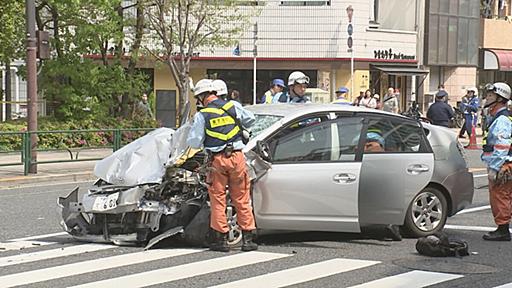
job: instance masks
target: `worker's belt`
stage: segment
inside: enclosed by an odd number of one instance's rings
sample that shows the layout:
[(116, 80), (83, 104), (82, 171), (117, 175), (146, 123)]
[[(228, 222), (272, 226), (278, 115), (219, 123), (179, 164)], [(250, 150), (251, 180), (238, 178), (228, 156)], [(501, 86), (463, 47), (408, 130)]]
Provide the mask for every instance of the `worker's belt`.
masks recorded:
[(216, 156), (220, 154), (224, 154), (224, 156), (229, 157), (235, 152), (238, 151), (242, 151), (240, 150), (235, 150), (232, 143), (228, 143), (224, 149), (220, 151), (216, 152), (209, 152), (213, 155), (211, 156)]

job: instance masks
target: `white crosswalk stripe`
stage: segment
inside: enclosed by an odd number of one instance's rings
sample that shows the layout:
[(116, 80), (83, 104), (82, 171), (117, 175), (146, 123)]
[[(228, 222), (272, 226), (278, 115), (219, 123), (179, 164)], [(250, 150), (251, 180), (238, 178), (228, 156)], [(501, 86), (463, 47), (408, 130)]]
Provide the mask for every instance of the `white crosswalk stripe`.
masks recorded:
[(262, 252), (248, 252), (207, 260), (151, 271), (100, 281), (90, 283), (73, 287), (73, 288), (111, 287), (122, 287), (127, 288), (144, 287), (201, 275), (239, 267), (268, 261), (291, 256), (288, 254), (282, 254)]
[(86, 253), (114, 248), (115, 246), (110, 245), (94, 244), (86, 244), (84, 245), (79, 245), (60, 248), (30, 253), (25, 253), (20, 255), (16, 255), (5, 257), (0, 257), (0, 267), (4, 267), (8, 266), (15, 265), (32, 262), (46, 260), (56, 258), (69, 256), (84, 253)]
[(374, 265), (380, 263), (379, 261), (372, 261), (337, 258), (312, 264), (284, 270), (268, 274), (219, 285), (212, 287), (219, 288), (235, 288), (237, 287), (252, 288), (262, 287), (260, 283), (265, 283), (265, 287), (283, 287), (301, 283), (329, 276), (340, 273), (358, 269)]
[[(347, 277), (342, 274), (356, 270), (371, 276), (373, 267), (382, 267), (384, 263), (377, 261), (344, 258), (320, 259), (316, 262), (299, 266), (293, 254), (258, 251), (226, 254), (220, 253), (204, 253), (205, 249), (160, 249), (129, 253), (130, 249), (104, 252), (119, 246), (103, 244), (85, 244), (67, 243), (71, 245), (61, 245), (57, 248), (49, 247), (34, 252), (22, 249), (17, 255), (0, 257), (0, 267), (6, 268), (4, 275), (0, 272), (0, 288), (31, 284), (35, 286), (40, 284), (46, 287), (66, 285), (74, 288), (97, 287), (143, 287), (168, 283), (232, 269), (245, 269), (259, 275), (242, 279), (227, 279), (214, 283), (198, 284), (218, 288), (243, 287), (247, 288), (266, 287), (285, 287), (310, 282), (314, 288), (316, 281), (328, 277)], [(401, 274), (388, 276), (389, 274), (375, 280), (350, 287), (352, 288), (377, 288), (397, 287), (418, 288), (442, 283), (464, 277), (464, 275), (415, 270)], [(137, 273), (120, 276), (102, 276), (102, 280), (79, 276), (83, 274), (130, 266), (139, 268), (152, 261), (161, 261), (174, 257), (190, 255), (196, 254), (194, 262), (153, 270), (139, 269)], [(56, 244), (56, 242), (43, 242), (42, 238), (61, 236), (61, 233), (52, 234), (14, 239), (0, 244), (11, 244), (10, 248), (21, 247), (30, 243)], [(67, 264), (19, 272), (17, 265), (32, 263), (30, 267), (37, 267), (37, 262), (61, 257)], [(279, 270), (274, 268), (262, 275), (260, 267), (272, 267), (274, 264), (263, 264), (279, 260), (278, 264)], [(77, 257), (64, 260), (66, 256), (78, 255), (83, 253), (91, 253), (87, 260), (81, 261)], [(511, 282), (494, 288), (512, 288)], [(60, 279), (71, 276), (78, 276), (78, 278)], [(113, 252), (126, 254), (112, 256)], [(95, 256), (94, 252), (101, 252)]]
[(351, 288), (417, 288), (424, 287), (447, 281), (463, 277), (463, 275), (432, 272), (415, 270), (413, 271), (376, 280), (358, 285), (350, 287)]
[(1, 251), (22, 250), (31, 248), (43, 246), (56, 244), (56, 242), (52, 242), (34, 241), (17, 241), (15, 242), (4, 242), (0, 243), (0, 251)]
[(495, 287), (493, 288), (512, 288), (512, 283), (509, 283)]
[(168, 250), (153, 250), (103, 258), (75, 263), (19, 273), (4, 276), (0, 276), (0, 287), (10, 287), (19, 285), (23, 285), (65, 277), (108, 269), (137, 264), (172, 257), (185, 255), (198, 252), (204, 250), (192, 249), (170, 249)]

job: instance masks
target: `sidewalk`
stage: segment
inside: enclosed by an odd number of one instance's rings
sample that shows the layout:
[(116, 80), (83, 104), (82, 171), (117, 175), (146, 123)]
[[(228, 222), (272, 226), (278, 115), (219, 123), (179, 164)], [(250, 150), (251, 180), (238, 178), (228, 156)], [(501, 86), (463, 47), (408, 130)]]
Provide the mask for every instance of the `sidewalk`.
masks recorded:
[[(0, 189), (29, 185), (34, 185), (42, 183), (61, 182), (72, 182), (91, 181), (96, 179), (93, 173), (94, 166), (97, 160), (92, 161), (83, 161), (59, 163), (37, 164), (37, 174), (24, 175), (24, 168), (23, 164), (12, 166), (4, 166), (0, 167)], [(38, 161), (70, 160), (70, 154), (66, 151), (61, 151), (57, 152), (38, 152)], [(78, 155), (78, 159), (103, 158), (113, 153), (111, 149), (96, 149), (80, 151)], [(20, 153), (10, 153), (8, 154), (0, 154), (0, 164), (19, 162), (21, 163), (21, 158)], [(72, 157), (76, 157), (76, 152), (74, 152)]]

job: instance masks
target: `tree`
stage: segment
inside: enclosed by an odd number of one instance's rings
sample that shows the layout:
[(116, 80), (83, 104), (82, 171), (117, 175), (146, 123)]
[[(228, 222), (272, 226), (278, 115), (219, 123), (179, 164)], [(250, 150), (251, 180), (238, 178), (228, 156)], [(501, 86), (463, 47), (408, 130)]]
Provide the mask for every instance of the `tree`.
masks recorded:
[[(0, 6), (0, 21), (2, 27), (0, 29), (0, 64), (4, 64), (6, 69), (5, 86), (6, 87), (5, 94), (5, 100), (8, 102), (12, 100), (11, 94), (12, 96), (10, 81), (11, 81), (10, 74), (10, 67), (11, 61), (22, 57), (25, 45), (24, 44), (24, 32), (25, 28), (24, 9), (24, 0), (4, 0)], [(9, 103), (6, 107), (6, 115), (9, 120), (11, 116), (11, 106)]]
[(170, 68), (172, 76), (179, 90), (179, 108), (182, 113), (184, 105), (188, 100), (188, 94), (190, 87), (190, 63), (194, 54), (201, 48), (227, 47), (234, 44), (249, 23), (250, 17), (257, 11), (240, 11), (240, 1), (234, 0), (148, 0), (147, 16), (149, 27), (154, 34), (153, 40), (158, 48), (148, 49), (151, 54)]
[[(56, 117), (91, 117), (90, 113), (83, 113), (82, 108), (98, 103), (105, 107), (111, 107), (106, 110), (99, 106), (92, 110), (95, 113), (118, 116), (122, 115), (126, 117), (129, 115), (129, 103), (137, 96), (147, 89), (147, 80), (136, 68), (143, 28), (143, 24), (136, 15), (127, 15), (126, 10), (132, 8), (136, 8), (138, 14), (142, 15), (143, 11), (139, 11), (139, 6), (142, 7), (142, 0), (129, 4), (120, 0), (78, 0), (74, 1), (60, 0), (39, 0), (37, 8), (38, 14), (37, 21), (39, 30), (52, 30), (52, 46), (54, 53), (54, 57), (43, 65), (41, 77), (49, 81), (41, 81), (41, 87), (45, 92), (45, 96), (56, 108)], [(91, 55), (100, 55), (102, 67), (95, 67), (93, 61), (83, 58)], [(128, 68), (123, 64), (123, 60), (129, 56)], [(125, 32), (135, 30), (130, 34)]]

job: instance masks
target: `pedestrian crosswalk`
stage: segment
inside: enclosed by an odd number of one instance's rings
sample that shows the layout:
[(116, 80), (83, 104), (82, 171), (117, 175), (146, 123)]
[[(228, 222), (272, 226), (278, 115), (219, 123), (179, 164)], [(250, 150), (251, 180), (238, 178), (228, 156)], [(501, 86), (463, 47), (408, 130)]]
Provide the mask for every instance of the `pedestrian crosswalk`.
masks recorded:
[[(249, 288), (256, 287), (285, 287), (302, 284), (302, 287), (319, 287), (318, 281), (332, 281), (331, 287), (371, 288), (402, 287), (406, 288), (424, 287), (439, 284), (449, 287), (451, 282), (467, 276), (462, 274), (415, 270), (400, 267), (391, 271), (382, 269), (383, 265), (393, 265), (379, 260), (353, 259), (333, 255), (309, 261), (307, 257), (299, 260), (299, 254), (279, 251), (265, 251), (264, 247), (258, 251), (246, 252), (217, 253), (202, 249), (174, 248), (143, 251), (139, 247), (122, 248), (112, 245), (71, 242), (68, 235), (55, 234), (50, 241), (41, 241), (37, 236), (15, 239), (0, 243), (0, 247), (11, 247), (0, 251), (0, 287), (11, 287), (25, 285), (32, 287), (140, 287), (153, 286), (166, 287), (172, 283), (177, 287), (214, 287), (218, 288), (239, 287)], [(240, 271), (231, 277), (226, 277), (230, 271)], [(26, 243), (40, 243), (44, 244), (25, 247)], [(512, 287), (511, 283), (503, 285), (499, 288)], [(366, 276), (357, 281), (356, 274)], [(193, 282), (192, 279), (202, 279), (202, 282)], [(204, 281), (209, 276), (215, 281)], [(180, 281), (192, 281), (182, 285)], [(24, 247), (17, 250), (12, 247)]]

